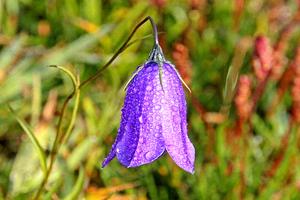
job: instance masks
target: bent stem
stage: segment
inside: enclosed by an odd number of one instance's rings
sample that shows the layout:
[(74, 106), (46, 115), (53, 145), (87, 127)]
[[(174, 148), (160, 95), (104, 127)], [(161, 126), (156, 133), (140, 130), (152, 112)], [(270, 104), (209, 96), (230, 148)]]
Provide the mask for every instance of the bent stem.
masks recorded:
[(128, 47), (128, 44), (135, 33), (143, 24), (149, 20), (152, 26), (154, 39), (154, 46), (157, 45), (158, 45), (158, 34), (156, 26), (153, 19), (149, 16), (148, 16), (141, 21), (141, 22), (136, 25), (131, 33), (123, 44), (117, 51), (104, 66), (100, 69), (93, 75), (87, 79), (82, 82), (79, 86), (79, 89), (86, 85), (88, 83), (94, 80), (106, 69), (107, 69), (114, 60)]
[[(72, 80), (75, 87), (72, 93), (66, 97), (62, 107), (57, 128), (54, 142), (50, 156), (50, 163), (42, 182), (34, 198), (35, 200), (39, 199), (42, 192), (48, 180), (54, 164), (56, 156), (58, 153), (60, 147), (68, 138), (74, 125), (75, 120), (77, 111), (78, 110), (80, 91), (81, 88), (97, 78), (104, 70), (108, 68), (113, 61), (125, 50), (131, 45), (129, 42), (139, 28), (145, 23), (149, 20), (152, 26), (154, 39), (154, 46), (158, 44), (158, 34), (156, 26), (153, 19), (149, 15), (136, 25), (131, 33), (121, 47), (117, 51), (104, 66), (100, 69), (93, 75), (85, 80), (81, 83), (79, 83), (79, 77), (75, 84), (74, 82), (75, 78), (69, 71), (62, 67), (56, 66), (51, 67), (56, 67), (62, 70), (68, 74)], [(67, 106), (70, 101), (76, 95), (75, 102), (75, 106), (73, 110), (71, 122), (69, 124), (66, 134), (62, 134), (62, 123), (65, 113)]]

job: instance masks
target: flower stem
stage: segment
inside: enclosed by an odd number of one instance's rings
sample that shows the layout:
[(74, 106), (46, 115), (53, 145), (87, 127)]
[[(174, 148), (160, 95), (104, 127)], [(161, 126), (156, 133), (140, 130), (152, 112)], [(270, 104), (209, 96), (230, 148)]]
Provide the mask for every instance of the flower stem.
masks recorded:
[(93, 75), (85, 80), (79, 85), (79, 89), (86, 85), (88, 83), (96, 79), (104, 70), (108, 68), (113, 61), (127, 48), (127, 44), (129, 43), (131, 39), (134, 35), (137, 30), (145, 23), (149, 20), (151, 23), (153, 31), (154, 41), (154, 46), (157, 45), (158, 45), (158, 34), (156, 26), (153, 19), (149, 16), (148, 16), (141, 21), (141, 22), (136, 25), (131, 33), (123, 44), (111, 58), (106, 64)]

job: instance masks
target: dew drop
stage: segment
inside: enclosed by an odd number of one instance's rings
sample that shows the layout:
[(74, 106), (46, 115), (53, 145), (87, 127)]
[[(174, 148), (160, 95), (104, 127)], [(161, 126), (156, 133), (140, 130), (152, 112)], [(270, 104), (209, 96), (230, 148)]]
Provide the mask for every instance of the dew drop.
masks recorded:
[(171, 105), (171, 110), (175, 112), (179, 111), (178, 110), (178, 107), (174, 105), (172, 107)]
[(141, 115), (138, 119), (140, 123), (143, 123), (143, 119)]
[(141, 153), (141, 149), (139, 148), (137, 148), (136, 151), (136, 153), (139, 153), (137, 154)]
[(161, 125), (156, 125), (155, 128), (157, 130), (161, 129)]
[(117, 147), (116, 152), (119, 153), (120, 151), (119, 147), (118, 149)]
[(151, 91), (152, 90), (152, 86), (148, 85), (146, 88), (147, 91)]
[[(148, 121), (151, 123), (153, 120), (153, 118), (150, 114), (148, 117)], [(152, 113), (152, 111), (148, 112), (151, 113)]]
[(173, 151), (174, 152), (178, 150), (178, 147), (177, 147), (173, 145), (169, 145), (167, 148), (170, 150), (168, 151)]
[(182, 161), (185, 157), (180, 151), (179, 157)]
[(156, 110), (160, 110), (161, 108), (161, 106), (160, 105), (156, 105), (155, 108)]
[(130, 130), (130, 125), (128, 124), (126, 124), (125, 129), (126, 131), (130, 131), (131, 129)]
[(155, 133), (154, 137), (159, 138), (160, 136), (160, 134), (159, 133)]
[(173, 122), (176, 123), (180, 122), (180, 118), (176, 115), (174, 115), (173, 118)]
[(144, 156), (146, 160), (151, 161), (149, 160), (153, 159), (153, 157), (155, 153), (154, 151), (150, 151), (146, 153), (145, 154)]
[(161, 119), (160, 115), (156, 115), (155, 118), (156, 120), (160, 121)]
[(142, 137), (140, 137), (139, 141), (142, 145), (145, 141), (146, 140)]

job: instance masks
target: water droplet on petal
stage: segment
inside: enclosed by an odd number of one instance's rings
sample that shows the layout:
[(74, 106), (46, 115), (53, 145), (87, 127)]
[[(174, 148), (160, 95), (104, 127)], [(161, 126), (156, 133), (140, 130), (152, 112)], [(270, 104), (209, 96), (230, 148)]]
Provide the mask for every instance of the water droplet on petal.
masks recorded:
[(126, 132), (127, 131), (128, 131), (132, 130), (130, 129), (130, 125), (128, 123), (125, 127)]
[(173, 122), (176, 123), (180, 122), (180, 118), (176, 115), (173, 115)]
[(146, 140), (142, 137), (140, 137), (139, 141), (142, 145), (145, 141)]
[(152, 90), (152, 86), (148, 85), (146, 88), (147, 91), (151, 91)]
[(160, 125), (156, 125), (155, 128), (156, 130), (160, 130), (162, 126)]
[(120, 151), (119, 147), (118, 149), (117, 147), (116, 152), (119, 153)]
[(163, 97), (161, 100), (161, 103), (166, 103), (166, 101)]
[(156, 105), (155, 108), (156, 110), (160, 110), (161, 108), (161, 106), (160, 105)]
[(155, 118), (156, 120), (160, 121), (161, 119), (160, 115), (156, 115)]
[(171, 151), (173, 151), (173, 152), (178, 150), (179, 148), (178, 147), (173, 145), (170, 145), (166, 147)]
[(141, 115), (138, 119), (140, 123), (143, 123), (143, 119)]
[(150, 151), (146, 153), (145, 152), (145, 156), (144, 154), (146, 160), (150, 160), (149, 161), (154, 158), (152, 157), (156, 154), (155, 153), (154, 151)]
[(155, 136), (157, 138), (161, 137), (160, 136), (160, 134), (159, 133), (155, 133), (154, 137)]
[(152, 67), (147, 67), (146, 70), (147, 72), (151, 72), (152, 71)]
[(174, 112), (178, 111), (178, 107), (174, 105), (172, 106), (171, 107), (172, 111), (174, 111)]

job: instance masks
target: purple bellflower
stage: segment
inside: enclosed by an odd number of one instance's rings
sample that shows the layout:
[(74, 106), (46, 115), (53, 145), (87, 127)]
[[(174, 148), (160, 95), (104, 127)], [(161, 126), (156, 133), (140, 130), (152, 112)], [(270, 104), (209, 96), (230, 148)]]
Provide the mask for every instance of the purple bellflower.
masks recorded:
[(188, 172), (193, 173), (194, 171), (195, 150), (187, 135), (187, 110), (184, 90), (182, 84), (186, 84), (182, 80), (174, 65), (165, 60), (161, 48), (157, 41), (146, 63), (138, 67), (134, 73), (126, 86), (126, 93), (124, 105), (122, 109), (121, 124), (115, 141), (110, 152), (103, 162), (101, 167), (104, 167), (116, 156), (122, 165), (129, 167), (135, 167), (150, 163), (158, 159), (166, 150), (177, 165)]

